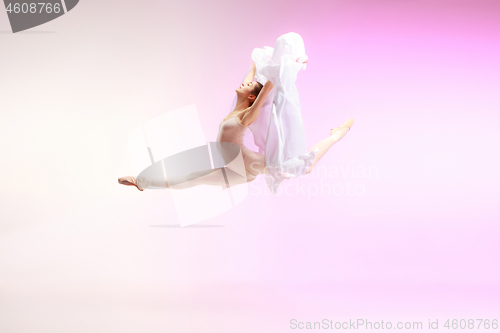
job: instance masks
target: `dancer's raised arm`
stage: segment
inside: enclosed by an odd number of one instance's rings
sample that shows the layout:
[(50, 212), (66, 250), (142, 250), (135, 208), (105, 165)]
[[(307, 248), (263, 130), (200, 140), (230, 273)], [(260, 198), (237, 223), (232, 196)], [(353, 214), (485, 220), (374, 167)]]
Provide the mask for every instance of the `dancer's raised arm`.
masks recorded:
[(241, 125), (248, 126), (256, 120), (258, 116), (262, 106), (265, 102), (269, 93), (275, 86), (269, 81), (267, 81), (255, 100), (250, 108), (246, 112), (242, 113), (242, 117), (240, 119)]
[(256, 71), (256, 65), (253, 61), (252, 63), (252, 66), (250, 71), (246, 77), (244, 81), (245, 84), (250, 82), (254, 81), (254, 79)]

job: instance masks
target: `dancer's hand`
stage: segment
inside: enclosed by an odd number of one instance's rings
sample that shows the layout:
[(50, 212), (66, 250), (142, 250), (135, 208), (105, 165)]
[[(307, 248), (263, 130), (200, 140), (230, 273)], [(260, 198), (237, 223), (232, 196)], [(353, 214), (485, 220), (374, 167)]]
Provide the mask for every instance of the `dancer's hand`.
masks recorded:
[(243, 83), (248, 83), (254, 81), (256, 70), (256, 65), (252, 60), (252, 66)]
[[(296, 62), (298, 62), (300, 58), (298, 58), (297, 57)], [(309, 61), (307, 60), (303, 62), (301, 63), (306, 63)]]

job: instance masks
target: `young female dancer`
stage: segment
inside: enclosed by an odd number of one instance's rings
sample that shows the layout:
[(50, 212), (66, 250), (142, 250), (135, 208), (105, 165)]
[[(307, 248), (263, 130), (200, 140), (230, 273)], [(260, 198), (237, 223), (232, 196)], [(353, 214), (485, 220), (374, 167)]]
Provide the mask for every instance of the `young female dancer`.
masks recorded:
[[(275, 86), (270, 80), (263, 84), (255, 80), (257, 67), (254, 61), (252, 68), (241, 85), (236, 90), (236, 101), (234, 109), (220, 122), (217, 142), (229, 142), (238, 145), (242, 153), (246, 176), (232, 169), (229, 165), (223, 168), (228, 178), (232, 179), (232, 185), (252, 181), (260, 174), (269, 174), (265, 155), (248, 149), (243, 143), (243, 138), (246, 131), (250, 126), (257, 119), (268, 96)], [(323, 157), (330, 147), (344, 137), (350, 129), (355, 120), (349, 119), (340, 126), (331, 129), (330, 136), (311, 147), (308, 152), (310, 158), (305, 174), (310, 173), (319, 160)], [(205, 172), (191, 173), (186, 179), (173, 179), (160, 180), (162, 187), (173, 189), (181, 189), (199, 185), (225, 186), (226, 182), (213, 172)], [(134, 186), (141, 191), (151, 185), (151, 179), (137, 179), (132, 176), (118, 178), (119, 184)], [(300, 56), (294, 61), (299, 62)], [(307, 64), (307, 59), (301, 62)], [(280, 147), (284, 146), (280, 142)]]

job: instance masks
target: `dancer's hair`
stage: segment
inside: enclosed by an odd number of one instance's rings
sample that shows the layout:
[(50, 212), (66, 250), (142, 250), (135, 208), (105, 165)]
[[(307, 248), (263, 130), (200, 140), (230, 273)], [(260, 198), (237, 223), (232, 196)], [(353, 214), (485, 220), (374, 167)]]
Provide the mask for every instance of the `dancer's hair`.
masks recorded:
[[(257, 81), (253, 90), (250, 92), (253, 94), (257, 97), (262, 89), (263, 87), (264, 86), (260, 83), (258, 82)], [(249, 105), (251, 106), (253, 103), (253, 102)]]

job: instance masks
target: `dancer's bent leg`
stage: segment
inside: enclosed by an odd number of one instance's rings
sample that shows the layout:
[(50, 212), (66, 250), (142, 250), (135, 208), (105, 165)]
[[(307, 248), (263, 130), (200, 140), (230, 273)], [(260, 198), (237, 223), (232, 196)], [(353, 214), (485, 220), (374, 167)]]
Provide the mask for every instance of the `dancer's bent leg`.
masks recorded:
[(308, 152), (309, 152), (315, 149), (318, 149), (313, 162), (306, 173), (310, 173), (313, 169), (318, 161), (324, 156), (331, 146), (337, 142), (345, 136), (352, 126), (354, 119), (350, 119), (344, 122), (342, 126), (332, 129), (330, 133), (330, 137), (327, 138), (314, 145), (310, 148)]

